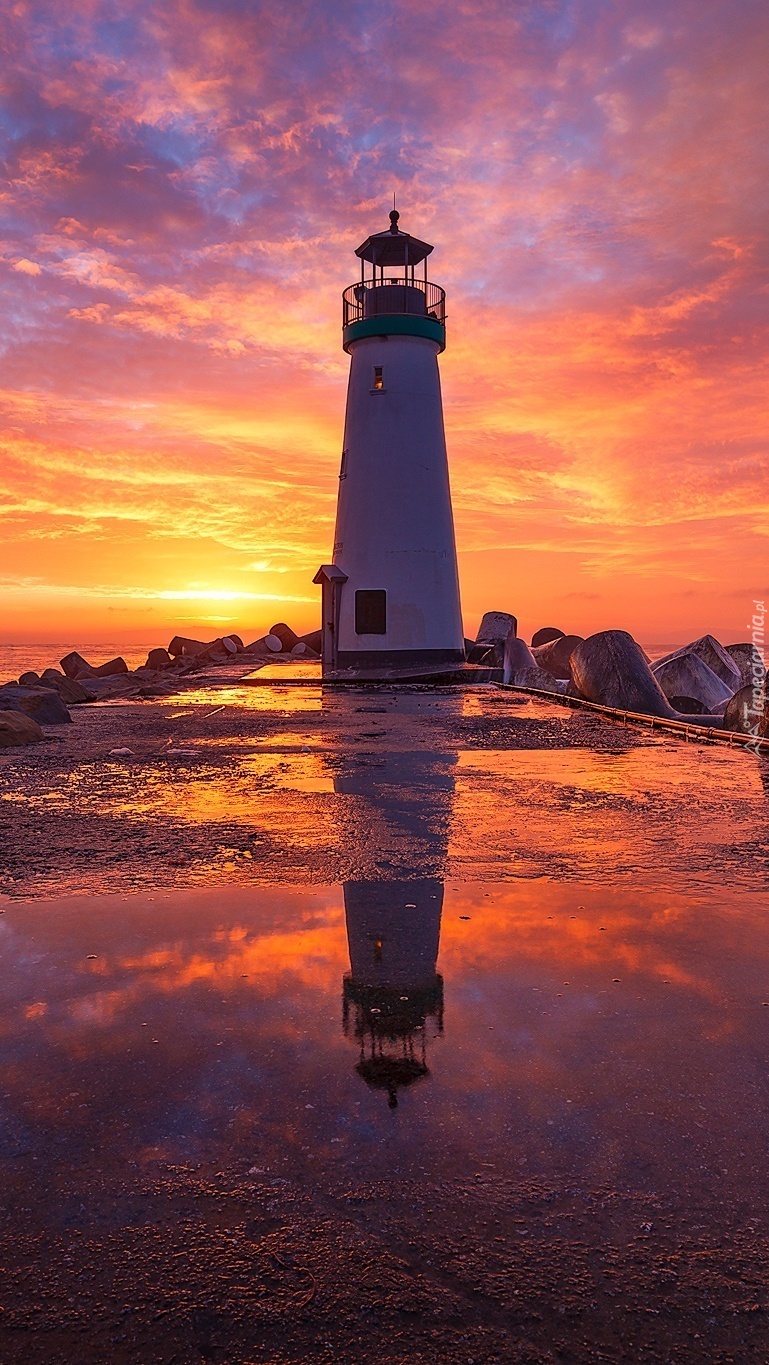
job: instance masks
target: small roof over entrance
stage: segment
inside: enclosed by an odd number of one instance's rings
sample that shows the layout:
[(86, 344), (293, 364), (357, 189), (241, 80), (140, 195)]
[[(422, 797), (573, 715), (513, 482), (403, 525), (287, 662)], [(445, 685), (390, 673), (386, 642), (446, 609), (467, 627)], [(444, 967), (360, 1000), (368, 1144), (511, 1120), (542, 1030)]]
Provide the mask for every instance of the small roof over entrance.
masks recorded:
[(369, 237), (357, 248), (355, 253), (359, 258), (375, 265), (389, 267), (406, 265), (413, 266), (424, 260), (434, 250), (433, 246), (399, 230), (397, 225), (399, 217), (397, 210), (391, 210), (390, 215), (391, 226), (389, 230)]
[(346, 582), (348, 577), (338, 566), (331, 564), (323, 564), (319, 569), (313, 579), (313, 583), (318, 584), (325, 582), (338, 582), (342, 583)]

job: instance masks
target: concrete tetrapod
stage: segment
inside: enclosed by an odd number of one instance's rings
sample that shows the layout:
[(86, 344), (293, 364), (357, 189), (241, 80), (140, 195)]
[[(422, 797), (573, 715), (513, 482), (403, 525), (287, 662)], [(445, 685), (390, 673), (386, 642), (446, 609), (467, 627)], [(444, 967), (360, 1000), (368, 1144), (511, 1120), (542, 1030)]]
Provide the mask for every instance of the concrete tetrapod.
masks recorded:
[(740, 685), (740, 669), (728, 653), (712, 635), (706, 635), (655, 661), (655, 668), (689, 654), (695, 654), (734, 692)]
[(687, 713), (703, 712), (712, 713), (732, 695), (732, 689), (716, 675), (710, 667), (695, 653), (689, 652), (662, 663), (652, 665), (652, 671), (663, 692), (675, 709)]
[(532, 653), (536, 664), (554, 677), (566, 681), (571, 680), (570, 661), (571, 655), (576, 646), (582, 642), (583, 638), (577, 635), (563, 635), (533, 649)]
[(565, 632), (557, 628), (551, 627), (545, 627), (537, 630), (532, 637), (531, 642), (531, 647), (534, 648), (550, 642), (564, 636)]
[(509, 684), (560, 693), (560, 689), (556, 679), (538, 666), (528, 646), (511, 631), (507, 638), (504, 648), (504, 682)]
[(577, 688), (588, 700), (615, 708), (672, 719), (677, 718), (677, 714), (664, 695), (648, 664), (640, 647), (629, 633), (617, 629), (594, 634), (578, 644), (571, 655), (572, 678)]
[(727, 705), (723, 720), (723, 728), (728, 731), (744, 734), (753, 734), (758, 738), (769, 738), (769, 697), (764, 689), (747, 686), (737, 691)]
[(517, 635), (517, 618), (510, 613), (499, 611), (489, 611), (484, 614), (474, 643), (491, 645), (498, 644), (504, 645), (511, 632)]
[(757, 646), (751, 642), (746, 642), (724, 646), (726, 651), (740, 671), (741, 686), (753, 685), (760, 686), (763, 679), (767, 676), (765, 662)]

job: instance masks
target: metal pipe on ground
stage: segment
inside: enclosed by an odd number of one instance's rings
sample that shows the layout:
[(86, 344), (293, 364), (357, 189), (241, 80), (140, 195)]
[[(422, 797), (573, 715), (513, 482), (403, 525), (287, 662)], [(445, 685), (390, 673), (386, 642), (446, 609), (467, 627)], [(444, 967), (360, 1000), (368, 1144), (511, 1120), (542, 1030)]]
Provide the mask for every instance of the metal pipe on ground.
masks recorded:
[(653, 730), (662, 730), (699, 743), (720, 743), (732, 747), (749, 748), (752, 753), (769, 756), (769, 739), (760, 739), (748, 734), (722, 730), (651, 715), (620, 710), (586, 700), (544, 690), (497, 682), (493, 684), (496, 688), (532, 696), (572, 708), (588, 710), (624, 725), (630, 724), (646, 726)]

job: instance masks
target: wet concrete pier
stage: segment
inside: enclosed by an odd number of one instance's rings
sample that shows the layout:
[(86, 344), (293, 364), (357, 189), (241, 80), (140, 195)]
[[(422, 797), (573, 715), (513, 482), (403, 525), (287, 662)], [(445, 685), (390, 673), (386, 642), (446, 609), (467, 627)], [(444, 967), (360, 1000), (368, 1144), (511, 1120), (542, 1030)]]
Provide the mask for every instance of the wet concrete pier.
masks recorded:
[(2, 1142), (4, 1205), (0, 1356), (11, 1362), (745, 1360), (769, 1355), (767, 1171), (769, 1012), (769, 771), (765, 760), (630, 731), (487, 688), (459, 691), (233, 687), (152, 703), (80, 711), (63, 742), (0, 760), (0, 830), (4, 836)]

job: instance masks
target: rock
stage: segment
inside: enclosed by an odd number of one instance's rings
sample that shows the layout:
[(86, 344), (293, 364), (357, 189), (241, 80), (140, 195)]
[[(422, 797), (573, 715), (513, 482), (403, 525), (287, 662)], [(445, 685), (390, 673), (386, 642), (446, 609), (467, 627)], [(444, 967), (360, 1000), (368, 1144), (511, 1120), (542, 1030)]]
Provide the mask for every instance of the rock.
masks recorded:
[(756, 645), (752, 643), (738, 643), (725, 646), (726, 653), (730, 656), (740, 672), (741, 686), (760, 685), (762, 680), (766, 675), (766, 671), (764, 661), (760, 652)]
[(39, 724), (30, 716), (23, 712), (12, 710), (0, 711), (0, 748), (17, 747), (39, 742), (44, 739), (44, 734)]
[(67, 679), (65, 674), (61, 671), (52, 667), (44, 670), (40, 677), (40, 685), (44, 685), (56, 688)]
[(94, 670), (90, 664), (79, 654), (74, 650), (59, 661), (66, 676), (77, 680), (94, 675)]
[(167, 668), (172, 665), (172, 660), (169, 652), (160, 646), (149, 651), (145, 667), (154, 670), (159, 670)]
[(53, 689), (58, 693), (62, 700), (67, 706), (86, 703), (90, 699), (87, 690), (80, 681), (68, 678), (57, 670), (47, 668), (41, 676), (39, 686)]
[(117, 657), (101, 665), (92, 667), (92, 676), (103, 677), (129, 673), (128, 667), (125, 661), (122, 657)]
[(229, 637), (236, 645), (239, 652), (244, 649), (244, 645), (242, 640), (240, 636), (236, 634), (231, 633)]
[(222, 638), (221, 642), (222, 646), (228, 655), (235, 655), (238, 651), (238, 646), (233, 638), (229, 636)]
[(28, 671), (20, 676), (18, 682), (20, 686), (38, 686), (40, 683), (40, 677), (35, 671)]
[(269, 641), (270, 636), (276, 637), (281, 643), (281, 649), (289, 653), (298, 642), (299, 644), (299, 638), (291, 628), (284, 623), (279, 623), (271, 628), (267, 638)]
[(722, 702), (727, 701), (733, 690), (694, 652), (686, 652), (666, 661), (652, 665), (652, 671), (663, 692), (675, 710), (686, 713), (713, 713)]
[(542, 645), (535, 647), (532, 652), (536, 664), (554, 677), (563, 680), (569, 681), (572, 676), (570, 669), (570, 656), (578, 644), (582, 643), (583, 637), (575, 635), (562, 635)]
[(729, 701), (724, 712), (723, 725), (724, 730), (745, 734), (753, 734), (758, 738), (769, 738), (769, 698), (763, 685), (757, 689), (752, 686), (746, 686), (737, 691)]
[(282, 640), (277, 636), (271, 633), (264, 637), (264, 643), (267, 649), (273, 653), (277, 653), (282, 652), (283, 648)]
[(319, 656), (322, 654), (323, 631), (319, 629), (310, 632), (300, 637), (300, 642), (304, 643), (307, 647)]
[(116, 698), (127, 698), (138, 694), (140, 682), (135, 675), (130, 674), (126, 675), (121, 674), (84, 679), (81, 684), (86, 692), (88, 700), (93, 702)]
[(551, 627), (544, 627), (536, 631), (532, 637), (531, 644), (532, 648), (548, 643), (564, 636), (565, 632), (557, 628)]
[(556, 678), (538, 666), (528, 646), (511, 631), (504, 645), (504, 682), (523, 687), (530, 687), (553, 692), (559, 691)]
[(517, 635), (517, 618), (512, 614), (500, 611), (489, 611), (484, 614), (476, 638), (475, 644), (498, 645), (503, 647), (511, 631)]
[(618, 709), (669, 718), (676, 718), (676, 714), (661, 689), (640, 647), (629, 633), (617, 629), (597, 633), (578, 643), (571, 654), (571, 672), (573, 681), (581, 694), (590, 701)]
[(736, 663), (715, 638), (710, 635), (706, 635), (655, 661), (655, 669), (680, 657), (693, 653), (698, 657), (734, 692), (740, 685), (740, 670)]
[(70, 723), (72, 719), (66, 706), (56, 691), (51, 688), (27, 688), (11, 684), (0, 687), (0, 711), (9, 711), (20, 712), (32, 717), (40, 725), (52, 725)]

